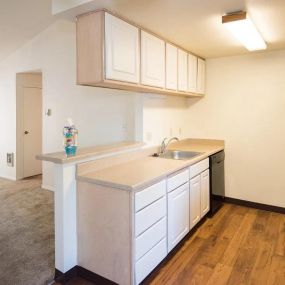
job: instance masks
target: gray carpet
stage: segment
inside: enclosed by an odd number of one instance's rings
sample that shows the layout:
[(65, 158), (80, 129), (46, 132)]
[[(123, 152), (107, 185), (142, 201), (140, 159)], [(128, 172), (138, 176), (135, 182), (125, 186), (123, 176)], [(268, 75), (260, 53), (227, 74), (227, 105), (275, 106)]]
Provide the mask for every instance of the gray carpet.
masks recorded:
[(16, 182), (0, 179), (0, 285), (41, 285), (48, 284), (52, 281), (54, 273), (54, 235), (53, 192), (41, 189), (41, 177), (37, 177)]

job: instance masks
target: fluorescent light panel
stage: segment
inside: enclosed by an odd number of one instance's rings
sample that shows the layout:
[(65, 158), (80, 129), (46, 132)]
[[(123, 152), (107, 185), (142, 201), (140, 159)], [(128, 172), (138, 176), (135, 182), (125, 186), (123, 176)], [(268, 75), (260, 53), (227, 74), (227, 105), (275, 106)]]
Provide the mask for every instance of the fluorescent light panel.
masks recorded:
[(223, 23), (226, 27), (233, 35), (236, 39), (240, 41), (249, 51), (261, 50), (266, 49), (267, 46), (260, 34), (251, 20), (246, 14), (246, 12), (237, 12), (239, 13), (228, 14), (230, 15), (223, 16), (222, 21)]

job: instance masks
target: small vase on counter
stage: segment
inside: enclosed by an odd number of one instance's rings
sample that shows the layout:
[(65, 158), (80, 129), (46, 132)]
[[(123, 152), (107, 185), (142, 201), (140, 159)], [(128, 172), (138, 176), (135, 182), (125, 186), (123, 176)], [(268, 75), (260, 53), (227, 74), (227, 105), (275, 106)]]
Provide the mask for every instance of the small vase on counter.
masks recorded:
[(78, 131), (72, 121), (73, 120), (69, 118), (66, 123), (63, 129), (64, 143), (65, 151), (67, 156), (74, 156), (76, 155), (77, 147), (77, 141)]

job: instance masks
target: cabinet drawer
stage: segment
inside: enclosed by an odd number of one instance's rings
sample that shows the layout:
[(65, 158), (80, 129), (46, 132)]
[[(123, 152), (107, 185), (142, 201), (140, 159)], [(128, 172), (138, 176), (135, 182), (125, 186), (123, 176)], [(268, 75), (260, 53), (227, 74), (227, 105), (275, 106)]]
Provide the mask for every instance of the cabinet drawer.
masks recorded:
[(163, 219), (159, 221), (154, 225), (137, 238), (136, 237), (135, 244), (135, 254), (136, 260), (140, 259), (140, 258), (156, 245), (159, 241), (166, 237), (166, 218), (163, 218)]
[(166, 198), (164, 195), (164, 197), (140, 211), (135, 214), (135, 236), (139, 235), (144, 231), (157, 222), (157, 221), (166, 216)]
[(187, 169), (175, 175), (168, 178), (167, 183), (167, 192), (169, 192), (177, 188), (181, 185), (189, 181), (189, 170)]
[(167, 181), (163, 180), (135, 194), (135, 210), (136, 212), (140, 210), (153, 202), (164, 196), (166, 192), (166, 182)]
[(199, 174), (205, 170), (209, 168), (209, 159), (207, 158), (191, 166), (190, 167), (190, 179), (194, 177)]
[(135, 266), (135, 274), (136, 282), (134, 283), (138, 284), (142, 281), (143, 281), (146, 276), (166, 257), (167, 253), (167, 248), (166, 239), (164, 239), (161, 241), (151, 250), (138, 261)]

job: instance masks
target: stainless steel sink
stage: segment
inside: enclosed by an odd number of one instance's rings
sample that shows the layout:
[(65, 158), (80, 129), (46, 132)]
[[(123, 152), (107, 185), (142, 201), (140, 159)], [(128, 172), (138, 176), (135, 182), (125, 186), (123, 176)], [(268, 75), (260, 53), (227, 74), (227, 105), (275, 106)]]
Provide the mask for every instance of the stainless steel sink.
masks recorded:
[(199, 155), (203, 153), (201, 152), (186, 151), (174, 150), (169, 150), (165, 152), (164, 153), (159, 155), (159, 157), (163, 158), (179, 160), (187, 160)]

